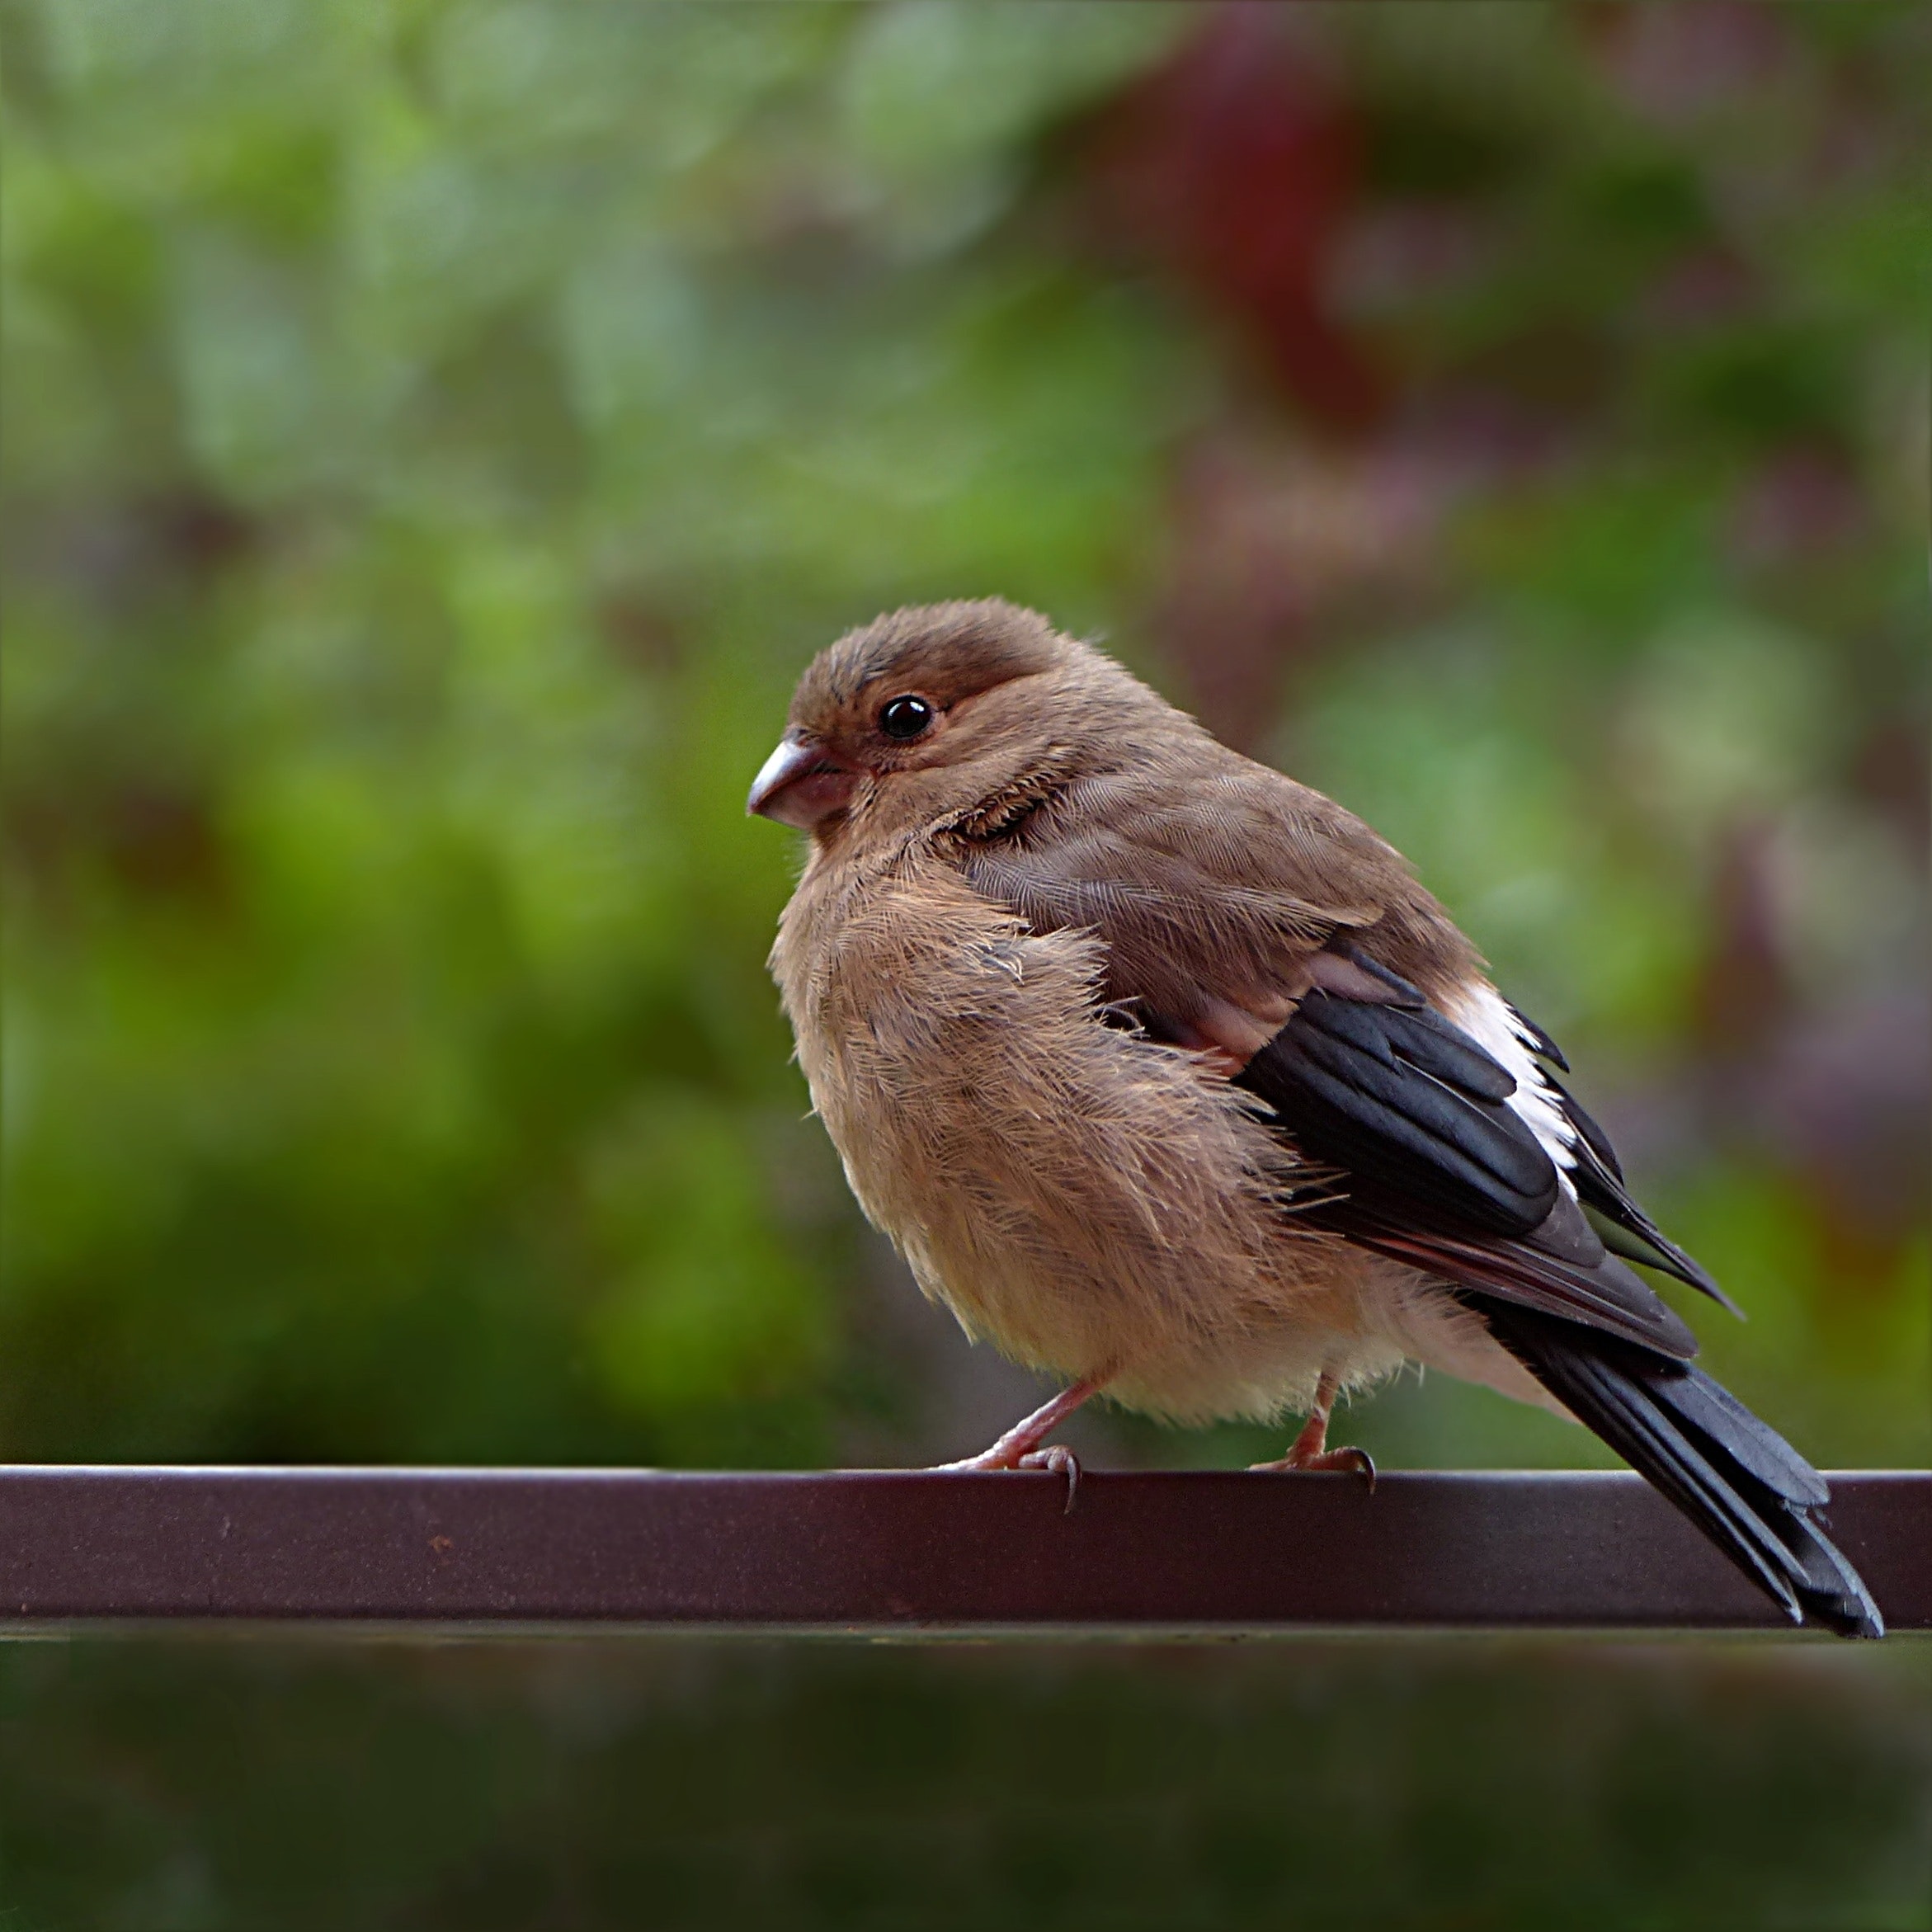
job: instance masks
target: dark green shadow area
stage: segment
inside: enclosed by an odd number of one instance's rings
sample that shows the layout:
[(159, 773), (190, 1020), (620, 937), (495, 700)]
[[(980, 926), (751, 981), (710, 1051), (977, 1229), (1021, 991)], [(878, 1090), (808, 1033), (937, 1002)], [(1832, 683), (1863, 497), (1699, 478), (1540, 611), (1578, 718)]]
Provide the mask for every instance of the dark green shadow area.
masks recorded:
[(1092, 1650), (998, 1646), (921, 1649), (637, 1639), (408, 1647), (302, 1640), (139, 1639), (13, 1647), (0, 1653), (0, 1922), (10, 1932), (348, 1927), (455, 1932), (629, 1927), (1384, 1928), (1905, 1929), (1932, 1925), (1932, 1646), (1554, 1644), (1477, 1641)]

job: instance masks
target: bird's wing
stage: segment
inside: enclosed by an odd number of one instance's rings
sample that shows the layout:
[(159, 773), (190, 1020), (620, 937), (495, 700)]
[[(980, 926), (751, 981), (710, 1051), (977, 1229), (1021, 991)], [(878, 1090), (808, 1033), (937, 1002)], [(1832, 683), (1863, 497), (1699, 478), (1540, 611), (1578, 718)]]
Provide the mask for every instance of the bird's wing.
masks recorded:
[[(1712, 1286), (1630, 1201), (1601, 1133), (1531, 1061), (1555, 1049), (1487, 987), (1477, 957), (1390, 847), (1337, 806), (1275, 773), (1229, 755), (1225, 761), (1105, 774), (1020, 797), (958, 843), (959, 863), (975, 888), (1044, 929), (1091, 927), (1109, 943), (1109, 995), (1159, 1039), (1235, 1047), (1238, 1081), (1265, 1101), (1302, 1157), (1336, 1173), (1334, 1199), (1303, 1211), (1350, 1239), (1453, 1283), (1606, 1331), (1678, 1359), (1696, 1353), (1690, 1330), (1605, 1244)], [(1456, 1021), (1458, 997), (1485, 997), (1503, 1019), (1514, 1067)], [(1216, 1029), (1231, 1014), (1246, 1034), (1237, 1044)]]
[(1340, 1197), (1308, 1211), (1350, 1239), (1444, 1279), (1618, 1336), (1677, 1359), (1695, 1354), (1695, 1337), (1654, 1291), (1606, 1248), (1522, 1106), (1517, 1077), (1411, 987), (1384, 1001), (1341, 997), (1317, 987), (1236, 1077), (1268, 1105), (1303, 1157), (1341, 1171)]

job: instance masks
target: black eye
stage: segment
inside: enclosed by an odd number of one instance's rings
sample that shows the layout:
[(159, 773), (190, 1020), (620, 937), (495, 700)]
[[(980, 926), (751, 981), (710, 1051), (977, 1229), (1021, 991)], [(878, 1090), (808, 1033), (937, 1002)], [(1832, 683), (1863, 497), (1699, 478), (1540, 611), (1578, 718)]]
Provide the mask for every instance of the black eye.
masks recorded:
[(933, 708), (922, 698), (908, 695), (890, 700), (881, 709), (879, 718), (879, 728), (891, 738), (904, 741), (917, 737), (927, 729), (933, 719)]

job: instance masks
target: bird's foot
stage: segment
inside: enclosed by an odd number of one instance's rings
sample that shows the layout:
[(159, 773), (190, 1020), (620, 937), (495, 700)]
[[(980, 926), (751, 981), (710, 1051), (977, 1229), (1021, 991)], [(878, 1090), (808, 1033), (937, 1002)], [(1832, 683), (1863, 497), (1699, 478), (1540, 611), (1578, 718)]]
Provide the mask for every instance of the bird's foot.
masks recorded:
[(1086, 1378), (1062, 1391), (977, 1456), (935, 1467), (940, 1473), (968, 1473), (1011, 1470), (1039, 1470), (1063, 1476), (1067, 1482), (1066, 1514), (1072, 1509), (1081, 1474), (1080, 1466), (1072, 1452), (1060, 1445), (1043, 1446), (1044, 1438), (1101, 1387), (1101, 1377)]
[(997, 1471), (1042, 1471), (1063, 1477), (1067, 1485), (1063, 1513), (1072, 1513), (1081, 1473), (1079, 1461), (1072, 1450), (1058, 1444), (1030, 1449), (1008, 1444), (1003, 1440), (977, 1456), (935, 1467), (935, 1473), (981, 1473)]
[(1282, 1458), (1248, 1466), (1252, 1472), (1283, 1472), (1353, 1473), (1366, 1475), (1371, 1491), (1374, 1487), (1377, 1473), (1372, 1457), (1360, 1448), (1344, 1446), (1307, 1455), (1290, 1454)]
[(1355, 1447), (1328, 1448), (1326, 1440), (1330, 1411), (1336, 1391), (1336, 1378), (1325, 1371), (1317, 1385), (1314, 1403), (1302, 1429), (1284, 1458), (1251, 1465), (1251, 1471), (1355, 1473), (1366, 1475), (1372, 1492), (1377, 1476), (1373, 1459), (1365, 1451)]

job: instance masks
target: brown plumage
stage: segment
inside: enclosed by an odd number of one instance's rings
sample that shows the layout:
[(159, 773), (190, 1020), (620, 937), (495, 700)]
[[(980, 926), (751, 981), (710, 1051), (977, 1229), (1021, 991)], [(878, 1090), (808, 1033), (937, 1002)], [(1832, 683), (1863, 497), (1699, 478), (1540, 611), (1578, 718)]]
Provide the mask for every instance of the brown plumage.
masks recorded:
[(812, 831), (812, 851), (771, 956), (812, 1094), (862, 1206), (970, 1334), (1072, 1387), (968, 1467), (1065, 1466), (1041, 1436), (1091, 1392), (1178, 1422), (1309, 1413), (1286, 1467), (1333, 1468), (1366, 1459), (1324, 1447), (1329, 1405), (1412, 1359), (1580, 1417), (1637, 1464), (1788, 1610), (1850, 1632), (1878, 1629), (1869, 1598), (1812, 1519), (1826, 1489), (1802, 1459), (1689, 1364), (1694, 1338), (1619, 1253), (1719, 1293), (1628, 1197), (1607, 1142), (1550, 1072), (1557, 1050), (1488, 983), (1479, 957), (1392, 846), (1329, 799), (1228, 749), (1119, 666), (1029, 612), (996, 601), (902, 610), (837, 641), (806, 671), (782, 742), (753, 787), (752, 809)]

